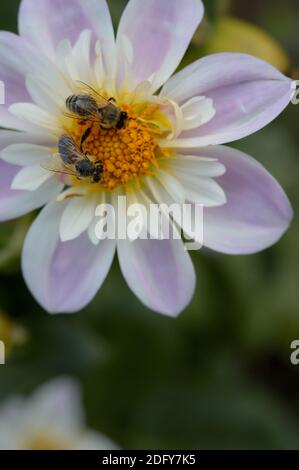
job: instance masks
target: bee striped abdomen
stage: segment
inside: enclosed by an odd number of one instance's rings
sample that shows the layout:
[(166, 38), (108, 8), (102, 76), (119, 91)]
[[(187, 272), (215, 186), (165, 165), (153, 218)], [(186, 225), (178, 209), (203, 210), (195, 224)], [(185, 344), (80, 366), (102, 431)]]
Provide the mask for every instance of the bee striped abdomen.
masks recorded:
[(73, 95), (68, 97), (66, 101), (66, 106), (68, 110), (84, 119), (92, 118), (98, 112), (98, 107), (96, 102), (91, 96), (87, 95)]

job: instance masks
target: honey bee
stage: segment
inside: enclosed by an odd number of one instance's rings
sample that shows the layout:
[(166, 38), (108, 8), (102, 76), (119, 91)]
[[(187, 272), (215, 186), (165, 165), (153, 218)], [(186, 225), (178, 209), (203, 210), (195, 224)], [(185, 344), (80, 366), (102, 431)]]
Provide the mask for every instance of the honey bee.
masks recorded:
[(66, 107), (71, 114), (71, 117), (74, 117), (89, 121), (94, 121), (99, 123), (101, 128), (106, 129), (120, 129), (124, 128), (129, 114), (119, 108), (113, 97), (107, 100), (99, 94), (91, 87), (84, 83), (80, 82), (82, 91), (80, 89), (80, 93), (69, 96), (66, 101)]
[(77, 177), (79, 179), (90, 179), (94, 183), (100, 183), (104, 168), (102, 162), (93, 162), (88, 155), (83, 152), (82, 145), (90, 133), (91, 129), (87, 129), (83, 135), (81, 141), (80, 149), (74, 140), (68, 135), (63, 133), (58, 142), (58, 153), (53, 155), (46, 164), (43, 165), (44, 168), (50, 171), (69, 175)]

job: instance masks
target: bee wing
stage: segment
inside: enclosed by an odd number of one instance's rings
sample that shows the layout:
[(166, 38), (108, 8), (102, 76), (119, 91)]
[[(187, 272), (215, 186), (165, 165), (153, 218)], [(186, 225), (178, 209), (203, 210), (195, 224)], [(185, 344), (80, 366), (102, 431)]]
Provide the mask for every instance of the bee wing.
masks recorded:
[(65, 154), (69, 154), (77, 156), (81, 154), (80, 153), (77, 145), (75, 141), (72, 137), (67, 134), (64, 134), (60, 137), (59, 142), (59, 150)]
[(89, 118), (91, 117), (85, 118), (81, 117), (76, 114), (69, 112), (63, 112), (63, 115), (66, 117), (80, 121), (85, 121), (98, 123), (99, 121), (99, 119), (93, 118), (95, 119)]
[[(61, 154), (60, 156), (59, 152), (58, 155), (63, 164), (68, 163), (72, 164), (74, 161), (78, 160), (87, 159), (87, 157), (83, 152), (81, 148), (79, 148), (73, 138), (66, 134), (61, 137), (59, 141), (59, 150)], [(62, 155), (69, 156), (70, 160), (70, 162), (65, 162), (65, 159), (62, 158), (61, 159)], [(85, 132), (82, 137), (83, 140), (83, 138), (87, 132)], [(87, 136), (88, 138), (88, 133)], [(84, 144), (84, 139), (83, 142)]]
[(78, 85), (79, 89), (81, 89), (83, 93), (85, 93), (93, 97), (96, 101), (99, 107), (104, 107), (111, 103), (114, 104), (114, 103), (110, 101), (105, 98), (92, 87), (89, 85), (81, 81), (75, 81)]
[(63, 163), (59, 154), (55, 154), (51, 156), (41, 164), (41, 167), (49, 171), (57, 173), (61, 173), (73, 176), (77, 176), (76, 172), (72, 167), (71, 165), (67, 165)]

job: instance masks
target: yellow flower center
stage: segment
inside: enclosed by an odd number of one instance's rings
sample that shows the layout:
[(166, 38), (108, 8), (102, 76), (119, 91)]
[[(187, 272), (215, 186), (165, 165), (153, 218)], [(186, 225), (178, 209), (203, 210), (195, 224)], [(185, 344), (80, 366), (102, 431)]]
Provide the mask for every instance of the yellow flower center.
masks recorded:
[[(171, 128), (171, 123), (158, 105), (144, 103), (133, 107), (125, 106), (121, 108), (128, 113), (128, 119), (124, 128), (120, 129), (102, 129), (99, 122), (74, 120), (68, 128), (67, 131), (80, 148), (81, 139), (86, 130), (90, 129), (89, 134), (82, 146), (83, 153), (89, 157), (95, 163), (100, 161), (103, 165), (103, 172), (100, 183), (92, 185), (92, 190), (101, 189), (107, 191), (113, 191), (117, 186), (127, 189), (131, 185), (140, 188), (142, 176), (153, 174), (155, 169), (159, 166), (159, 157), (164, 156), (168, 153), (165, 149), (161, 149), (157, 143), (157, 139), (167, 134)], [(81, 181), (76, 178), (72, 178), (72, 185), (86, 185), (86, 181)]]

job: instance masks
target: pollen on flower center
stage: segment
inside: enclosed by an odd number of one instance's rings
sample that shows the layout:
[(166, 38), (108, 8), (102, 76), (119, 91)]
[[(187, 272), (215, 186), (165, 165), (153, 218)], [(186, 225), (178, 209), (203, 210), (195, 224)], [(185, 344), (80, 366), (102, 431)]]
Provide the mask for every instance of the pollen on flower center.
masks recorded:
[(104, 190), (113, 191), (117, 186), (126, 187), (130, 184), (140, 185), (140, 178), (145, 175), (151, 174), (158, 165), (158, 157), (162, 152), (157, 143), (156, 134), (157, 130), (148, 124), (146, 120), (129, 115), (129, 118), (124, 128), (120, 129), (105, 129), (101, 128), (99, 123), (95, 122), (76, 121), (70, 131), (71, 135), (79, 146), (83, 134), (89, 128), (90, 132), (82, 146), (83, 153), (96, 162), (102, 161), (104, 170), (99, 184)]

